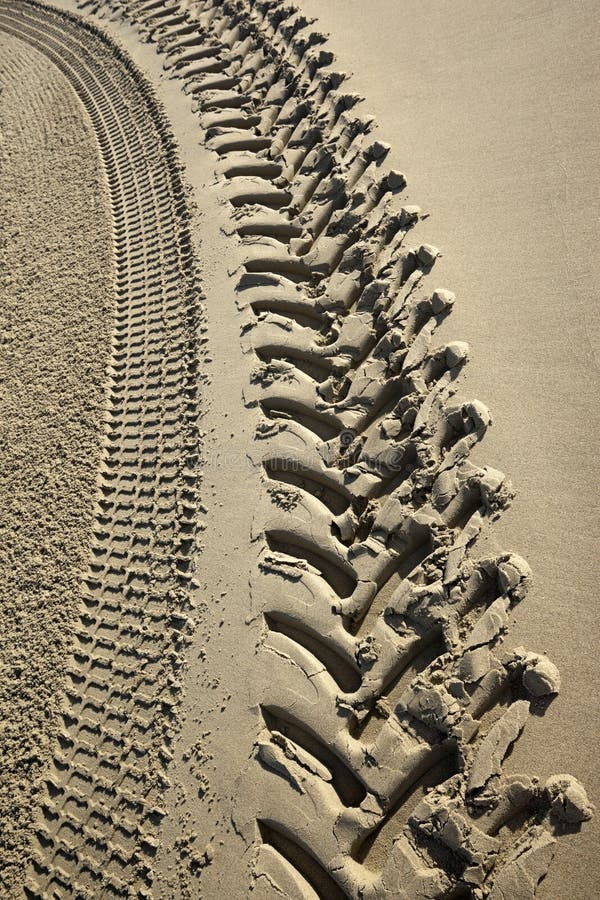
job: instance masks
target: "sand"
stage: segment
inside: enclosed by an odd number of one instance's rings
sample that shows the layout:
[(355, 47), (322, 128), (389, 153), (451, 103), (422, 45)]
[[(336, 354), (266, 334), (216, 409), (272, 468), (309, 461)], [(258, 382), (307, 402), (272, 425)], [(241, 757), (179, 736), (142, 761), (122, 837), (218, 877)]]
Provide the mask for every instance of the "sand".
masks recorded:
[(57, 680), (66, 692), (58, 739), (48, 723), (40, 801), (20, 831), (17, 861), (33, 896), (278, 897), (558, 897), (596, 895), (597, 786), (591, 723), (598, 673), (593, 615), (593, 460), (592, 306), (597, 260), (580, 248), (593, 239), (593, 215), (582, 215), (599, 146), (591, 110), (593, 45), (585, 7), (565, 17), (540, 5), (491, 11), (392, 4), (301, 3), (313, 27), (276, 4), (265, 19), (263, 4), (115, 3), (82, 8), (99, 33), (22, 1), (1, 4), (0, 29), (18, 30), (67, 71), (92, 119), (112, 210), (113, 235), (103, 234), (104, 255), (115, 252), (117, 309), (105, 388), (107, 401), (92, 538), (79, 534), (82, 581), (72, 589), (71, 620), (60, 624), (60, 661), (80, 598), (73, 660)]
[(1, 31), (0, 36), (0, 118), (1, 140), (2, 272), (0, 287), (1, 378), (0, 533), (0, 651), (2, 662), (1, 697), (0, 786), (0, 878), (5, 896), (16, 894), (24, 878), (22, 864), (32, 831), (33, 804), (40, 799), (38, 781), (55, 736), (72, 631), (81, 597), (79, 583), (91, 536), (91, 514), (100, 454), (100, 424), (104, 396), (104, 370), (109, 351), (114, 309), (113, 268), (108, 200), (91, 123), (70, 84), (43, 55)]
[[(600, 43), (595, 4), (508, 3), (404, 4), (399, 18), (396, 3), (352, 4), (352, 16), (341, 2), (318, 3), (304, 0), (302, 10), (320, 20), (342, 68), (353, 73), (353, 83), (378, 121), (380, 136), (392, 145), (393, 162), (407, 173), (411, 198), (431, 214), (423, 237), (443, 248), (435, 276), (454, 290), (458, 299), (444, 327), (444, 338), (467, 340), (472, 350), (460, 393), (482, 399), (491, 410), (494, 424), (474, 458), (508, 472), (518, 496), (493, 529), (494, 546), (518, 549), (533, 569), (534, 585), (507, 639), (548, 653), (562, 673), (562, 689), (546, 715), (531, 722), (510, 758), (511, 770), (549, 774), (552, 768), (570, 771), (584, 782), (592, 796), (600, 796), (596, 750), (589, 736), (600, 719), (600, 674), (597, 663), (598, 619), (596, 615), (598, 526), (597, 505), (589, 495), (598, 480), (597, 442), (600, 392), (598, 382), (600, 264), (597, 255), (580, 251), (598, 241), (600, 126), (596, 112), (600, 99), (597, 62)], [(592, 863), (600, 838), (597, 818), (579, 837), (564, 840), (538, 896), (551, 900), (575, 893), (590, 899), (600, 892), (600, 868)]]

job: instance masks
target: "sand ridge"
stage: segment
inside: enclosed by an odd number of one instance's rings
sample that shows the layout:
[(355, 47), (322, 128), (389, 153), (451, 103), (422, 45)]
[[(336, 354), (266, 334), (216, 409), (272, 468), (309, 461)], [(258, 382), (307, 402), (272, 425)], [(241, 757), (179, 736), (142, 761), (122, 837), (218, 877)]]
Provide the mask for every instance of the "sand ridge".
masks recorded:
[[(389, 148), (366, 139), (372, 120), (353, 113), (359, 97), (338, 90), (346, 77), (334, 69), (322, 36), (300, 15), (259, 4), (117, 4), (167, 56), (165, 67), (181, 78), (206, 131), (206, 145), (218, 154), (217, 179), (235, 214), (232, 229), (242, 237), (238, 304), (247, 312), (242, 346), (258, 358), (243, 398), (264, 413), (256, 453), (268, 477), (267, 506), (257, 511), (252, 541), (264, 550), (251, 588), (253, 616), (264, 619), (254, 690), (263, 725), (251, 764), (237, 784), (232, 820), (250, 847), (263, 840), (255, 860), (255, 889), (324, 896), (428, 892), (432, 897), (450, 890), (459, 854), (472, 863), (460, 876), (476, 895), (500, 894), (514, 884), (529, 896), (550, 861), (552, 836), (541, 824), (545, 806), (553, 817), (564, 799), (568, 816), (588, 818), (587, 800), (574, 780), (561, 776), (542, 785), (524, 776), (503, 777), (501, 762), (528, 719), (527, 711), (560, 687), (556, 668), (541, 655), (518, 648), (500, 657), (493, 652), (507, 628), (510, 609), (526, 595), (530, 577), (527, 565), (512, 553), (481, 560), (471, 553), (479, 534), (510, 502), (512, 490), (502, 474), (467, 460), (489, 424), (489, 413), (478, 401), (450, 402), (468, 350), (460, 341), (430, 350), (431, 337), (455, 299), (449, 291), (429, 288), (428, 276), (440, 252), (429, 244), (410, 245), (410, 229), (421, 217), (418, 207), (386, 204), (406, 188), (402, 174), (382, 167)], [(460, 759), (434, 775), (435, 792), (405, 809), (395, 828), (409, 817), (402, 838), (372, 847), (419, 768), (431, 769), (456, 746)], [(457, 607), (431, 662), (417, 655), (416, 675), (409, 667), (437, 617), (409, 624), (423, 590), (424, 606)], [(503, 825), (529, 809), (516, 839)], [(218, 862), (212, 856), (203, 884), (213, 884)], [(257, 672), (283, 667), (275, 682)], [(435, 854), (435, 866), (422, 869), (427, 853)], [(353, 800), (351, 772), (362, 787)], [(432, 835), (444, 849), (434, 853)], [(391, 684), (400, 692), (387, 700)]]

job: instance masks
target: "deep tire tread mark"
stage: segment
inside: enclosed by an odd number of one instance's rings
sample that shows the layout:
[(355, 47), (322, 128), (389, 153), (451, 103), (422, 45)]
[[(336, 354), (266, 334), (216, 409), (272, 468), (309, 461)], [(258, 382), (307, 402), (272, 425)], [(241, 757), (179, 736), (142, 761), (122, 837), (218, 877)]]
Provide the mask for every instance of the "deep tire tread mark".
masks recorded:
[[(439, 250), (429, 245), (409, 245), (409, 233), (422, 214), (417, 207), (399, 205), (406, 182), (402, 173), (383, 169), (388, 147), (367, 139), (373, 120), (358, 113), (359, 98), (348, 91), (323, 38), (297, 10), (276, 0), (203, 0), (190, 8), (177, 2), (112, 0), (102, 5), (133, 20), (166, 56), (165, 65), (182, 83), (200, 117), (206, 146), (214, 151), (218, 183), (231, 208), (231, 228), (240, 235), (239, 301), (249, 314), (243, 347), (256, 355), (257, 367), (244, 399), (267, 413), (257, 435), (257, 457), (264, 459), (267, 502), (256, 518), (256, 535), (262, 534), (264, 551), (251, 589), (265, 620), (264, 655), (269, 672), (282, 671), (266, 688), (261, 705), (281, 719), (293, 708), (299, 743), (285, 742), (270, 722), (256, 749), (261, 772), (254, 767), (244, 784), (256, 784), (254, 803), (261, 839), (289, 861), (321, 897), (500, 897), (516, 876), (525, 897), (532, 894), (552, 855), (548, 816), (567, 790), (580, 798), (575, 818), (591, 814), (582, 788), (566, 777), (543, 785), (520, 775), (520, 789), (502, 775), (501, 762), (528, 719), (530, 701), (557, 691), (558, 675), (547, 659), (520, 649), (500, 657), (497, 650), (511, 610), (526, 593), (531, 578), (526, 564), (513, 553), (478, 562), (473, 551), (479, 534), (511, 501), (511, 489), (501, 472), (471, 464), (468, 454), (489, 427), (489, 413), (479, 401), (457, 404), (452, 399), (468, 350), (460, 342), (432, 350), (432, 335), (455, 301), (451, 292), (427, 287)], [(374, 860), (364, 848), (378, 843), (408, 794), (449, 754), (457, 760), (456, 772), (413, 806), (406, 825)], [(346, 804), (316, 765), (317, 745), (300, 747), (302, 732), (314, 735), (367, 792), (359, 807)], [(345, 692), (336, 681), (334, 659), (354, 659), (359, 683)], [(513, 819), (529, 808), (517, 836), (498, 835), (497, 821)], [(337, 487), (339, 511), (317, 501), (320, 482)], [(264, 855), (257, 852), (257, 885)], [(283, 465), (294, 477), (276, 477)]]

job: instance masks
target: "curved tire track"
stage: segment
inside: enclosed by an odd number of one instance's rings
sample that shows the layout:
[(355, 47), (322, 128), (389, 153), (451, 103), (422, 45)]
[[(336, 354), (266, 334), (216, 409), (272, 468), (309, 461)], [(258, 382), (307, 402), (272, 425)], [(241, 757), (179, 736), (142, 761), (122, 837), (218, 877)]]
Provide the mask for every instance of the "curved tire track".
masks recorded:
[(470, 450), (485, 434), (490, 415), (479, 401), (458, 403), (452, 398), (469, 349), (459, 342), (433, 349), (432, 336), (452, 307), (454, 294), (429, 286), (438, 249), (410, 242), (410, 230), (421, 215), (418, 207), (401, 205), (405, 176), (384, 168), (387, 146), (367, 140), (372, 121), (358, 113), (359, 98), (347, 90), (322, 37), (298, 11), (275, 0), (110, 2), (104, 5), (130, 18), (165, 55), (165, 68), (181, 80), (199, 115), (206, 145), (218, 155), (217, 173), (241, 242), (239, 303), (249, 314), (242, 341), (258, 362), (244, 400), (264, 412), (255, 455), (264, 465), (266, 497), (254, 525), (264, 549), (250, 590), (264, 618), (262, 715), (264, 724), (249, 771), (240, 779), (236, 824), (251, 845), (258, 837), (254, 889), (267, 898), (276, 887), (288, 896), (423, 897), (532, 895), (551, 860), (557, 813), (579, 822), (591, 814), (584, 791), (573, 779), (561, 775), (541, 786), (535, 778), (504, 776), (501, 763), (527, 721), (531, 704), (542, 705), (559, 687), (558, 672), (547, 658), (522, 650), (498, 652), (511, 608), (525, 597), (532, 575), (515, 553), (478, 561), (475, 544), (480, 533), (510, 502), (512, 492), (502, 473), (470, 463)]
[(367, 140), (372, 121), (359, 113), (359, 101), (336, 70), (324, 39), (298, 11), (275, 0), (228, 0), (84, 3), (92, 12), (105, 6), (132, 19), (165, 55), (165, 65), (182, 83), (200, 117), (205, 143), (218, 156), (217, 171), (240, 242), (239, 302), (249, 315), (242, 340), (258, 362), (245, 399), (264, 412), (255, 450), (265, 470), (265, 506), (257, 512), (255, 530), (264, 547), (251, 590), (265, 621), (262, 662), (269, 675), (259, 701), (264, 724), (247, 777), (241, 777), (236, 824), (250, 844), (258, 840), (254, 888), (267, 897), (274, 884), (291, 896), (403, 897), (532, 896), (550, 861), (557, 817), (575, 824), (591, 815), (584, 790), (569, 776), (557, 776), (541, 786), (535, 778), (503, 775), (501, 763), (528, 720), (531, 703), (541, 706), (559, 687), (558, 673), (547, 658), (519, 649), (509, 654), (498, 652), (512, 607), (525, 597), (531, 577), (526, 563), (513, 553), (479, 561), (476, 552), (478, 535), (509, 504), (512, 492), (502, 473), (469, 462), (470, 449), (484, 436), (490, 415), (479, 401), (458, 403), (452, 398), (469, 350), (460, 342), (433, 349), (432, 336), (455, 301), (451, 292), (429, 286), (439, 250), (409, 240), (420, 209), (402, 205), (403, 174), (385, 169), (386, 145)]
[(63, 707), (63, 721), (46, 780), (48, 790), (36, 830), (36, 846), (27, 886), (29, 896), (144, 896), (151, 882), (157, 830), (164, 813), (161, 804), (179, 695), (178, 679), (189, 629), (199, 453), (197, 343), (200, 310), (179, 168), (169, 128), (150, 91), (128, 59), (96, 29), (73, 17), (33, 3), (1, 2), (0, 28), (39, 49), (68, 77), (92, 118), (109, 184), (114, 229), (117, 307), (108, 382), (104, 459), (99, 475), (92, 555), (83, 583), (83, 600)]

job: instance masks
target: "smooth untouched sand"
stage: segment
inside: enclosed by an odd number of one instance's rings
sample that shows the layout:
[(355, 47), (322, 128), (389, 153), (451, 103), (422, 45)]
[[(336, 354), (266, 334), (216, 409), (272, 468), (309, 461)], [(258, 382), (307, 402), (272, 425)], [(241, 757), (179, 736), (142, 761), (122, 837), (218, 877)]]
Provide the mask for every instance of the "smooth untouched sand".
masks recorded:
[(100, 452), (100, 420), (105, 397), (104, 380), (114, 316), (113, 252), (107, 193), (91, 123), (68, 81), (44, 56), (4, 32), (0, 36), (0, 203), (2, 220), (0, 294), (0, 736), (0, 880), (3, 897), (20, 895), (40, 775), (55, 739), (65, 666), (70, 662), (71, 633), (81, 597), (79, 582), (91, 536), (91, 517)]

